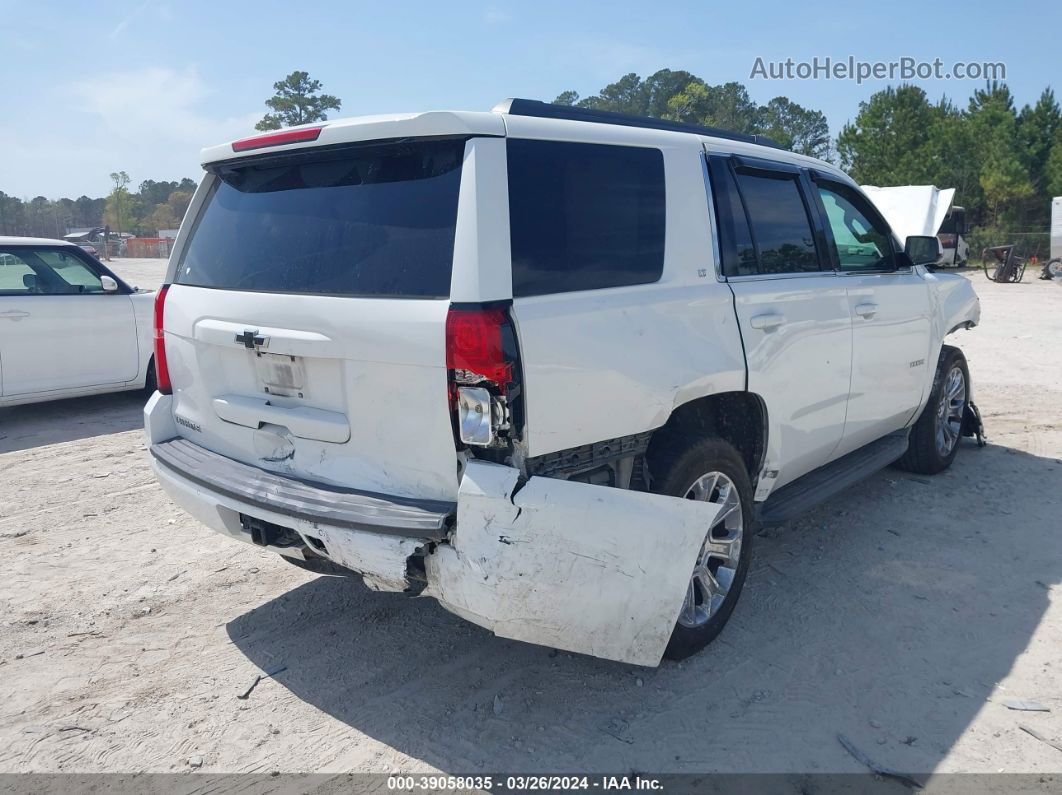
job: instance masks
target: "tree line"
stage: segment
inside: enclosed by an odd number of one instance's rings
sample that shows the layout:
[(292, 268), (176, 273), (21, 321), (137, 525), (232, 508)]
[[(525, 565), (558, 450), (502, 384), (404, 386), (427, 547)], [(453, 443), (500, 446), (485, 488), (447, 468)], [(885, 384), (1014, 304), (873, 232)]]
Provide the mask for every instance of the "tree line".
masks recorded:
[(27, 201), (0, 192), (0, 235), (60, 238), (70, 229), (109, 226), (113, 232), (127, 232), (139, 236), (154, 237), (160, 229), (175, 229), (179, 227), (197, 184), (190, 177), (177, 181), (143, 180), (135, 193), (128, 190), (128, 176), (120, 171), (112, 175), (117, 187), (106, 197), (94, 199), (84, 195), (74, 199), (64, 197), (54, 200), (39, 196)]
[(1044, 89), (1036, 103), (1018, 108), (1007, 85), (993, 81), (974, 91), (964, 108), (947, 98), (932, 104), (922, 89), (911, 84), (879, 91), (860, 104), (856, 118), (841, 130), (836, 145), (839, 164), (860, 184), (887, 185), (926, 184), (956, 188), (955, 204), (965, 207), (972, 223), (979, 228), (970, 241), (974, 253), (984, 245), (1019, 243), (1026, 254), (1046, 254), (1051, 197), (1062, 194), (1062, 111), (1050, 87)]
[[(957, 188), (955, 203), (966, 208), (969, 221), (980, 229), (971, 242), (975, 251), (984, 243), (1021, 242), (1029, 254), (1046, 245), (1051, 196), (1062, 195), (1062, 112), (1051, 88), (1045, 88), (1036, 103), (1018, 108), (1007, 85), (994, 81), (975, 91), (964, 106), (946, 97), (933, 104), (921, 88), (907, 84), (878, 91), (860, 104), (855, 118), (832, 140), (824, 113), (778, 96), (761, 105), (751, 99), (745, 86), (735, 81), (714, 86), (689, 71), (664, 69), (644, 78), (631, 72), (586, 98), (571, 89), (556, 96), (553, 103), (699, 124), (769, 137), (786, 149), (834, 162), (846, 170), (859, 183), (880, 186), (926, 184)], [(128, 190), (129, 176), (120, 171), (111, 175), (115, 188), (108, 197), (49, 200), (41, 195), (27, 202), (0, 192), (0, 233), (60, 237), (67, 227), (109, 226), (145, 236), (178, 226), (196, 185), (190, 178), (172, 182), (145, 180), (134, 194)], [(274, 85), (274, 95), (265, 103), (270, 110), (255, 127), (266, 130), (326, 120), (328, 111), (341, 108), (341, 99), (321, 92), (322, 84), (303, 71), (295, 71)]]
[(975, 252), (984, 244), (1020, 243), (1030, 253), (1046, 251), (1051, 196), (1062, 195), (1062, 112), (1051, 88), (1045, 88), (1036, 103), (1018, 108), (1007, 85), (994, 81), (975, 91), (964, 107), (947, 98), (932, 104), (923, 89), (909, 84), (883, 89), (859, 104), (856, 116), (832, 141), (824, 114), (779, 96), (760, 106), (752, 100), (743, 84), (732, 82), (714, 86), (689, 72), (663, 69), (643, 79), (633, 72), (602, 88), (596, 95), (582, 98), (574, 91), (564, 91), (553, 103), (635, 114), (718, 127), (744, 133), (765, 135), (787, 149), (835, 162), (861, 184), (884, 186), (926, 184), (956, 188), (955, 204), (967, 208), (968, 221), (979, 228), (971, 242)]
[(633, 72), (606, 86), (594, 95), (582, 98), (573, 90), (564, 91), (553, 100), (554, 104), (617, 112), (710, 126), (741, 133), (767, 136), (786, 149), (820, 158), (829, 158), (831, 145), (827, 120), (822, 112), (805, 108), (785, 97), (776, 97), (763, 106), (750, 99), (746, 87), (736, 81), (713, 86), (689, 72), (663, 69), (643, 79)]

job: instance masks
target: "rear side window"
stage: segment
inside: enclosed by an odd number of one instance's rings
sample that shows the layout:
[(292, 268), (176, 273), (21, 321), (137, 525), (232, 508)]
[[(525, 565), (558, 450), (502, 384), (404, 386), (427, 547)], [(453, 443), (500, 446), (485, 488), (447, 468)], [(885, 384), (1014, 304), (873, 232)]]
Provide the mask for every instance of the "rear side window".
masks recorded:
[(247, 291), (420, 298), (449, 296), (461, 165), (464, 140), (436, 140), (308, 153), (222, 168), (178, 264), (175, 282), (187, 285)]
[(514, 297), (642, 284), (659, 280), (663, 269), (665, 222), (665, 185), (662, 153), (658, 149), (591, 144), (511, 139), (507, 140), (509, 204)]
[(758, 255), (758, 274), (775, 274), (813, 272), (828, 269), (820, 265), (811, 224), (801, 193), (797, 175), (788, 173), (744, 172), (738, 170), (737, 180)]
[(727, 160), (719, 157), (710, 157), (709, 162), (711, 187), (718, 223), (721, 265), (724, 276), (737, 276), (754, 275), (758, 273), (758, 262), (745, 212)]

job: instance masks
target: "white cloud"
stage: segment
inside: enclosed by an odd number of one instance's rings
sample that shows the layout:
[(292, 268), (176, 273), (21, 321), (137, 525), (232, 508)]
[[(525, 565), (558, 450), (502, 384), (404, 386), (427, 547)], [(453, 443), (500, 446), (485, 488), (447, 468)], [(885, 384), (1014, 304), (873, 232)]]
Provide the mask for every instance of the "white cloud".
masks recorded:
[(507, 23), (512, 20), (512, 16), (510, 12), (497, 6), (488, 6), (484, 12), (483, 18), (485, 23), (489, 25), (498, 25)]
[(135, 71), (115, 72), (76, 82), (70, 87), (77, 109), (97, 116), (111, 134), (134, 143), (156, 146), (167, 143), (198, 147), (219, 142), (250, 131), (260, 114), (254, 113), (219, 119), (208, 116), (200, 108), (211, 92), (193, 67), (181, 71), (165, 68), (153, 68)]
[(124, 29), (138, 16), (152, 4), (154, 0), (146, 0), (121, 20), (112, 30), (109, 35), (112, 40), (121, 34)]
[(32, 125), (0, 127), (0, 150), (5, 153), (4, 177), (0, 189), (14, 195), (104, 195), (108, 189), (108, 173), (125, 169), (137, 184), (142, 179), (174, 179), (201, 174), (198, 157), (201, 148), (251, 134), (261, 111), (239, 115), (210, 113), (212, 91), (194, 68), (176, 69), (158, 68), (97, 74), (56, 89)]

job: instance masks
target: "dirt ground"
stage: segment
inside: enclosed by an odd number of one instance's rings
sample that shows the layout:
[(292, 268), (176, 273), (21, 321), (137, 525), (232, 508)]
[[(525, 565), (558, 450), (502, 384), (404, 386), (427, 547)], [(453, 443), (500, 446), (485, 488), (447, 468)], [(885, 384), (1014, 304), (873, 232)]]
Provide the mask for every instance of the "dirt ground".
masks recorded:
[[(126, 393), (0, 411), (0, 771), (443, 771), (667, 771), (864, 772), (836, 739), (839, 732), (878, 763), (904, 771), (1062, 772), (1062, 752), (1018, 728), (1021, 724), (1062, 742), (1062, 284), (1035, 281), (997, 286), (970, 272), (983, 302), (983, 324), (952, 338), (967, 354), (991, 444), (981, 451), (966, 441), (951, 471), (930, 479), (887, 469), (799, 521), (760, 536), (743, 598), (721, 639), (695, 658), (651, 671), (502, 640), (445, 612), (433, 601), (372, 592), (353, 580), (313, 577), (270, 554), (215, 535), (174, 507), (154, 482), (141, 432), (142, 396)], [(162, 261), (116, 261), (115, 270), (144, 287), (159, 283)], [(1016, 712), (1003, 705), (1009, 699), (1039, 700), (1048, 712)], [(280, 670), (240, 699), (258, 674)]]

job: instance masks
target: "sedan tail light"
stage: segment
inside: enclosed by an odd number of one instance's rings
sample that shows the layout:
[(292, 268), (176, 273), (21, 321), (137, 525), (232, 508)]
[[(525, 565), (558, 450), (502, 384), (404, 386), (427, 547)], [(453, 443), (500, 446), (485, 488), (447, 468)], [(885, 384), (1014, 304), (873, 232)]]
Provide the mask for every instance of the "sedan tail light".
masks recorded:
[(166, 299), (170, 285), (163, 285), (156, 294), (154, 306), (154, 358), (156, 381), (158, 391), (164, 394), (172, 394), (172, 388), (166, 355), (164, 335), (164, 311)]

